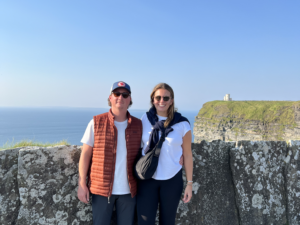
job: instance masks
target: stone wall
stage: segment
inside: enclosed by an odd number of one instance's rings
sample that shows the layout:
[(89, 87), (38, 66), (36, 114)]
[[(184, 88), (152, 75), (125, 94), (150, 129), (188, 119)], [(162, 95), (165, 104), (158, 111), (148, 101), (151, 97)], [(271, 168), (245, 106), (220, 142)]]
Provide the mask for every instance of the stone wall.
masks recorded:
[[(255, 225), (259, 224), (280, 225), (286, 224), (293, 225), (300, 224), (300, 141), (285, 142), (281, 141), (263, 141), (257, 142), (245, 141), (231, 142), (215, 141), (209, 142), (203, 141), (199, 143), (192, 143), (194, 160), (193, 191), (193, 197), (190, 203), (184, 204), (181, 200), (177, 211), (176, 224), (227, 225), (248, 224)], [(0, 224), (20, 224), (24, 225), (39, 224), (92, 224), (91, 204), (80, 203), (77, 198), (78, 163), (81, 151), (79, 146), (59, 146), (46, 148), (32, 147), (4, 150), (0, 151)], [(116, 224), (115, 212), (111, 224)]]

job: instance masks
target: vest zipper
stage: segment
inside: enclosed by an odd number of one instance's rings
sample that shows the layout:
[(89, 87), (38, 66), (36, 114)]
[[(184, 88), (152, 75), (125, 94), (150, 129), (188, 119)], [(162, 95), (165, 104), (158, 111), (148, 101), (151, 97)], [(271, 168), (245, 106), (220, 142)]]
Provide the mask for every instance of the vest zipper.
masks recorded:
[(125, 131), (126, 141), (126, 147), (127, 153), (126, 158), (127, 164), (126, 162), (127, 165), (126, 170), (127, 168), (127, 172), (128, 182), (130, 190), (130, 194), (132, 195), (131, 185), (130, 182), (128, 170), (128, 156), (127, 141), (127, 134), (126, 133), (128, 126)]
[[(113, 176), (114, 178), (113, 174), (115, 170), (115, 159), (116, 149), (116, 145), (117, 139), (115, 134), (114, 136), (114, 141), (113, 156), (114, 168), (111, 174), (111, 183), (109, 192), (108, 197), (108, 203), (110, 203), (110, 198), (112, 190), (113, 182)], [(114, 126), (114, 131), (116, 132), (115, 128)]]

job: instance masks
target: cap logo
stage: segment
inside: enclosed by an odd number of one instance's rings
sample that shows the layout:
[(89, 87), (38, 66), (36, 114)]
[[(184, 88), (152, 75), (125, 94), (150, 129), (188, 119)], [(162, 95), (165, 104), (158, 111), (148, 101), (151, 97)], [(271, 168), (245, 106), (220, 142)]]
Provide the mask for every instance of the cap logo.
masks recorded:
[(123, 87), (125, 87), (125, 83), (124, 82), (120, 82), (119, 81), (118, 86)]

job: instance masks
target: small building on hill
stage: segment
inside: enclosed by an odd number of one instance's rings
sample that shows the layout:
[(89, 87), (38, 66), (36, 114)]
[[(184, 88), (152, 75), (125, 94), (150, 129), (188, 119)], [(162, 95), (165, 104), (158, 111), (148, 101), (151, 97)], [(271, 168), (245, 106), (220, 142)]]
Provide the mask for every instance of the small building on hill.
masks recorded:
[(230, 94), (226, 94), (224, 97), (224, 101), (232, 101), (232, 98), (230, 98)]

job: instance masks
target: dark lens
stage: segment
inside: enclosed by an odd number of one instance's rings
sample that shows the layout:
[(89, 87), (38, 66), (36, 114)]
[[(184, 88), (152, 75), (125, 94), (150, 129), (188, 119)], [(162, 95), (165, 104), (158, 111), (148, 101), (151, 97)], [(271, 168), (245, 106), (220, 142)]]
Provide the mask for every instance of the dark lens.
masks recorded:
[(128, 98), (130, 94), (128, 93), (124, 93), (126, 92), (122, 93), (123, 98)]
[(131, 95), (130, 94), (126, 92), (122, 93), (118, 92), (113, 92), (113, 93), (115, 97), (119, 97), (121, 94), (123, 98), (127, 98)]
[(113, 92), (113, 93), (115, 97), (118, 97), (122, 94), (119, 92)]
[(161, 96), (157, 96), (154, 98), (158, 101), (162, 100), (161, 99)]
[(164, 96), (163, 99), (165, 101), (169, 101), (170, 97), (168, 96)]

